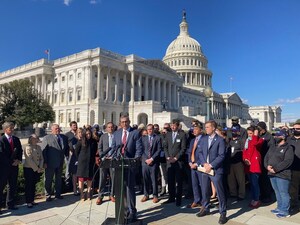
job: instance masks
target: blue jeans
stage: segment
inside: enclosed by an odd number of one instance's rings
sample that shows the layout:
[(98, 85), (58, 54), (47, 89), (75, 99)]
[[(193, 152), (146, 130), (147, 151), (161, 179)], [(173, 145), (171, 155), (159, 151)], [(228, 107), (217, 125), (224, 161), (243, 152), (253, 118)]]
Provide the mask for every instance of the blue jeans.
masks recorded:
[(275, 192), (277, 203), (277, 208), (280, 212), (281, 214), (288, 215), (289, 213), (290, 203), (290, 199), (289, 190), (290, 180), (284, 179), (278, 177), (272, 176), (270, 176), (270, 178), (271, 184)]
[(260, 189), (258, 180), (260, 175), (259, 173), (249, 173), (249, 179), (251, 188), (251, 192), (252, 200), (257, 201), (259, 200), (260, 193)]

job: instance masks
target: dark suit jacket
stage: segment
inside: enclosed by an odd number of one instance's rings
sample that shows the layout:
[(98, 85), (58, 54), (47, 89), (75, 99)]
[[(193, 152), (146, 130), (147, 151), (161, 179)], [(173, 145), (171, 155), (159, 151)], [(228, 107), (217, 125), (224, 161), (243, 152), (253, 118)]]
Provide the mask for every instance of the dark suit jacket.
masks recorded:
[(12, 136), (13, 140), (14, 148), (13, 154), (12, 151), (11, 151), (9, 142), (5, 135), (4, 135), (0, 137), (0, 164), (1, 172), (4, 172), (1, 170), (6, 168), (7, 169), (11, 167), (9, 166), (12, 166), (13, 161), (17, 159), (20, 161), (22, 161), (22, 157), (23, 151), (19, 138), (15, 136)]
[[(154, 162), (154, 163), (158, 163), (162, 147), (161, 139), (159, 135), (153, 134), (152, 145), (151, 150), (150, 148), (151, 154), (151, 158), (153, 158)], [(149, 150), (149, 136), (147, 135), (148, 136), (143, 136), (142, 139), (143, 152), (142, 153), (142, 162), (144, 162), (147, 158), (148, 160)]]
[(65, 135), (61, 134), (60, 135), (60, 136), (62, 140), (62, 147), (59, 146), (56, 135), (51, 134), (44, 136), (41, 146), (43, 152), (44, 162), (48, 167), (53, 168), (57, 168), (63, 165), (64, 161), (64, 156), (68, 157), (69, 155), (69, 148), (68, 139)]
[(209, 154), (209, 164), (211, 164), (216, 174), (223, 174), (223, 162), (225, 158), (226, 147), (225, 144), (225, 140), (221, 137), (216, 134), (212, 141), (210, 148), (208, 148), (208, 138), (209, 136), (207, 135), (203, 137), (199, 147), (200, 147), (199, 152), (198, 165), (204, 165), (204, 163), (207, 163), (207, 157)]
[[(129, 133), (127, 139), (127, 141), (125, 147), (125, 158), (134, 158), (141, 157), (142, 153), (142, 149), (141, 138), (138, 130), (133, 130), (130, 126), (129, 131)], [(112, 152), (113, 150), (116, 156), (117, 147), (122, 145), (122, 137), (123, 129), (119, 129), (114, 133), (114, 137), (112, 143)]]
[[(190, 145), (188, 149), (186, 154), (188, 155), (188, 163), (192, 163), (191, 158), (191, 156), (195, 140), (197, 139), (195, 137), (191, 140)], [(197, 163), (199, 156), (199, 152), (202, 139), (203, 139), (204, 135), (201, 135), (200, 139), (198, 141), (197, 146), (195, 150), (195, 162), (193, 163)]]
[(166, 135), (165, 144), (164, 149), (166, 158), (171, 157), (176, 157), (178, 161), (179, 162), (183, 162), (186, 149), (186, 135), (184, 132), (178, 131), (174, 144), (173, 141), (172, 136), (173, 132), (168, 132)]

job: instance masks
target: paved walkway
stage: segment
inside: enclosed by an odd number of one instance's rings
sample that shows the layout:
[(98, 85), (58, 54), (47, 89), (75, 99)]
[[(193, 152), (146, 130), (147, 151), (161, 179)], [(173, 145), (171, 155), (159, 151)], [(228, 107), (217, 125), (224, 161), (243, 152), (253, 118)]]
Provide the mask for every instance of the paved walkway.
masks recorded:
[[(45, 202), (45, 199), (38, 200), (40, 204), (30, 209), (25, 205), (19, 206), (18, 210), (12, 212), (5, 209), (0, 217), (0, 224), (18, 225), (22, 225), (26, 224), (31, 225), (77, 225), (82, 224), (99, 225), (108, 217), (114, 217), (114, 211), (115, 203), (108, 201), (99, 206), (95, 204), (96, 200), (95, 198), (91, 201), (88, 200), (83, 202), (79, 201), (79, 197), (71, 194), (66, 194), (62, 200), (54, 200), (51, 202)], [(219, 215), (216, 209), (211, 210), (212, 214), (201, 218), (195, 216), (199, 209), (189, 209), (185, 207), (191, 201), (183, 200), (183, 207), (176, 207), (175, 204), (162, 205), (163, 199), (155, 205), (151, 200), (144, 203), (139, 202), (142, 196), (137, 196), (137, 200), (138, 218), (143, 219), (143, 224), (158, 225), (170, 224), (175, 225), (182, 225), (207, 224), (211, 225), (218, 224)], [(258, 209), (251, 209), (247, 206), (248, 202), (247, 200), (240, 202), (229, 200), (228, 205), (228, 216), (229, 218), (228, 225), (239, 225), (243, 224), (254, 225), (293, 225), (300, 224), (300, 213), (284, 219), (279, 219), (269, 211), (275, 208), (275, 203), (267, 206), (263, 206)]]

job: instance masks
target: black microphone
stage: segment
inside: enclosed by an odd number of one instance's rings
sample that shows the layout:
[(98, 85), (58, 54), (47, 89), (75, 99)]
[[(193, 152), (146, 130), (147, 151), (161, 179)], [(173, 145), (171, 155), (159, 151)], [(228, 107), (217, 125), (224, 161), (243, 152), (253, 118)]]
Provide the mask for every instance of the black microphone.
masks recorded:
[(116, 149), (117, 157), (121, 157), (121, 150), (124, 146), (124, 144), (118, 145), (118, 148)]
[(101, 159), (105, 157), (109, 151), (111, 151), (112, 148), (110, 146), (109, 148), (101, 153), (100, 156)]

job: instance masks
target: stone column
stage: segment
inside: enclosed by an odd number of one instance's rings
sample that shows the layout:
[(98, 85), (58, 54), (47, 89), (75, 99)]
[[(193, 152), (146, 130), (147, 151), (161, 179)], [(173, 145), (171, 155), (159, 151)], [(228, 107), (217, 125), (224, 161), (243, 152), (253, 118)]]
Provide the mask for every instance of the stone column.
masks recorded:
[(148, 98), (149, 94), (149, 77), (150, 76), (146, 75), (145, 80), (145, 93), (144, 100), (146, 101), (150, 100), (148, 99), (149, 97)]
[(111, 80), (110, 73), (111, 69), (108, 69), (107, 73), (106, 86), (106, 97), (105, 101), (109, 101), (110, 91), (110, 78)]
[(172, 91), (171, 82), (169, 82), (168, 89), (168, 106), (170, 110), (172, 107)]
[(142, 76), (143, 75), (139, 74), (138, 83), (138, 101), (141, 101), (142, 99)]
[(100, 65), (101, 64), (97, 65), (97, 94), (98, 102), (100, 101), (101, 97), (101, 86), (102, 84), (100, 75), (101, 71), (101, 69)]
[(161, 79), (157, 79), (158, 86), (157, 84), (158, 88), (157, 86), (157, 101), (161, 103), (162, 99), (163, 99), (162, 95), (161, 91), (162, 93), (161, 88), (162, 88), (161, 85)]
[(119, 92), (118, 86), (119, 82), (119, 71), (116, 72), (115, 88), (115, 96), (114, 103), (116, 104), (118, 102)]
[(135, 88), (134, 85), (134, 80), (135, 76), (134, 71), (131, 71), (131, 99), (130, 100), (131, 104), (133, 104), (135, 99), (134, 98), (135, 91), (134, 88)]
[(152, 96), (152, 101), (155, 101), (155, 89), (156, 91), (155, 86), (155, 80), (153, 76), (152, 79), (152, 85), (151, 89), (152, 93), (151, 92)]
[(43, 95), (45, 100), (45, 93), (46, 95), (45, 86), (45, 76), (47, 75), (41, 74), (42, 78), (41, 91), (42, 97)]
[(172, 105), (173, 109), (176, 109), (177, 95), (177, 88), (176, 84), (173, 84), (173, 90), (172, 92), (173, 94), (172, 93), (173, 97), (172, 95), (173, 99)]
[(127, 86), (127, 75), (125, 71), (123, 78), (123, 101), (122, 102), (123, 104), (126, 103), (127, 92), (126, 88), (127, 90), (126, 84)]

